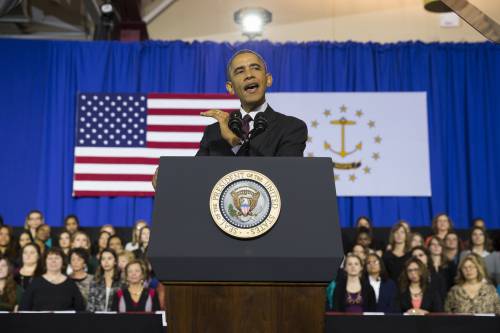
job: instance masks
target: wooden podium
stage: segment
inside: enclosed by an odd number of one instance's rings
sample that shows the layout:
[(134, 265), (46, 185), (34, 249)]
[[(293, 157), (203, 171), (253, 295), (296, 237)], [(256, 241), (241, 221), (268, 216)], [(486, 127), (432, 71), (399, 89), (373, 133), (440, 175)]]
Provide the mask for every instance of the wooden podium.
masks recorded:
[[(321, 332), (323, 328), (326, 284), (334, 278), (343, 254), (331, 160), (327, 158), (203, 157), (161, 157), (153, 220), (153, 229), (148, 256), (158, 277), (166, 286), (166, 308), (170, 332)], [(264, 175), (274, 183), (280, 194), (281, 208), (278, 220), (268, 232), (256, 238), (244, 239), (233, 237), (222, 231), (212, 218), (209, 205), (213, 188), (219, 180), (234, 171), (251, 170)]]

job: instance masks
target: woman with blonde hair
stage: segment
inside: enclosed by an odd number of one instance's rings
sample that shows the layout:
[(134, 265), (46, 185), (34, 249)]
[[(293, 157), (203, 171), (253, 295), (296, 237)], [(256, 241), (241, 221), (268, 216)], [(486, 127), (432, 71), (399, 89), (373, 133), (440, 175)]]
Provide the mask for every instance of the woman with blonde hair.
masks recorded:
[(126, 244), (125, 249), (127, 251), (133, 252), (139, 248), (139, 241), (140, 233), (142, 228), (148, 225), (146, 221), (144, 220), (137, 220), (134, 225), (133, 229), (132, 230), (132, 240)]
[(390, 250), (388, 250), (384, 253), (382, 258), (384, 262), (387, 272), (390, 278), (394, 281), (398, 281), (400, 275), (403, 269), (405, 263), (410, 257), (409, 253), (410, 245), (409, 234), (406, 227), (403, 222), (400, 221), (393, 226), (390, 232), (389, 241)]
[(457, 273), (456, 281), (456, 285), (452, 287), (447, 296), (445, 303), (445, 311), (453, 313), (495, 313), (500, 316), (500, 300), (494, 286), (487, 281), (487, 274), (481, 257), (474, 254), (469, 254), (460, 261)]

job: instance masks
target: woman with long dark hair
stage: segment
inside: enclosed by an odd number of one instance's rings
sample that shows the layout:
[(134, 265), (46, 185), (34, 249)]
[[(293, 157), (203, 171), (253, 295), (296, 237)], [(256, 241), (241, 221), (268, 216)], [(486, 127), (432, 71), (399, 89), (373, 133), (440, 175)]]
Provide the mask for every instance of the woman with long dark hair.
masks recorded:
[(99, 260), (99, 265), (97, 269), (93, 280), (90, 284), (88, 302), (87, 307), (88, 311), (94, 312), (99, 311), (111, 311), (113, 298), (121, 284), (120, 279), (120, 271), (118, 268), (118, 259), (116, 253), (111, 249), (107, 248), (103, 250), (102, 249)]
[(376, 253), (371, 253), (367, 255), (366, 264), (366, 269), (368, 277), (368, 280), (375, 293), (376, 301), (376, 312), (392, 313), (396, 313), (400, 311), (397, 305), (397, 299), (398, 293), (396, 284), (388, 276), (382, 259)]
[(42, 262), (42, 256), (41, 251), (39, 247), (36, 243), (28, 243), (21, 249), (20, 262), (20, 268), (16, 271), (14, 276), (16, 283), (22, 287), (25, 291), (29, 286), (34, 278), (41, 275), (43, 271)]
[(13, 266), (7, 257), (0, 256), (0, 311), (14, 311), (21, 300), (23, 289), (17, 285), (14, 279), (13, 272)]

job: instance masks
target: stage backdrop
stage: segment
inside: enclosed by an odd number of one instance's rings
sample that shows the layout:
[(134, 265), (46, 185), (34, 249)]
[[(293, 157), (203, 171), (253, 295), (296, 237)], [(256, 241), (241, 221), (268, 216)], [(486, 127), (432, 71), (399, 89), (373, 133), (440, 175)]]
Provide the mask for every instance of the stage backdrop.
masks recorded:
[(27, 211), (36, 208), (43, 211), (49, 224), (60, 225), (65, 214), (74, 213), (80, 216), (83, 225), (90, 226), (111, 223), (118, 226), (129, 226), (138, 218), (150, 219), (153, 198), (76, 198), (71, 197), (75, 134), (75, 115), (78, 92), (141, 93), (158, 92), (181, 93), (223, 93), (226, 61), (236, 49), (253, 48), (265, 57), (274, 76), (273, 92), (374, 92), (425, 91), (427, 95), (429, 149), (432, 197), (348, 197), (338, 199), (342, 226), (351, 226), (358, 215), (372, 216), (375, 226), (389, 226), (402, 217), (415, 225), (429, 225), (433, 215), (439, 212), (449, 212), (457, 227), (468, 227), (473, 216), (483, 216), (490, 227), (500, 227), (500, 176), (497, 171), (500, 164), (500, 95), (498, 91), (500, 80), (500, 47), (489, 43), (471, 44), (434, 44), (412, 43), (382, 44), (340, 43), (299, 43), (274, 44), (267, 42), (252, 42), (234, 45), (214, 43), (154, 42), (139, 43), (0, 40), (0, 152), (0, 212), (8, 224), (22, 225)]

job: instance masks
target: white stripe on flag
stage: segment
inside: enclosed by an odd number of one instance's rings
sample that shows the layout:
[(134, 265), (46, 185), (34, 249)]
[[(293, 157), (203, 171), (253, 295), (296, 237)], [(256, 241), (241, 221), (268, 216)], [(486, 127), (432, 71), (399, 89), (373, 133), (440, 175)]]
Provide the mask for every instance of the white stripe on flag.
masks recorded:
[(85, 157), (85, 156), (96, 157), (138, 157), (157, 158), (161, 156), (195, 156), (197, 149), (165, 149), (143, 148), (118, 148), (96, 147), (75, 147), (75, 155)]
[(155, 165), (133, 164), (102, 164), (98, 163), (94, 164), (90, 163), (75, 163), (75, 174), (132, 174), (153, 175), (157, 166)]
[(240, 109), (240, 101), (237, 99), (224, 99), (220, 100), (214, 99), (154, 99), (150, 98), (147, 103), (148, 109), (200, 109), (204, 110), (213, 109)]
[(73, 186), (73, 191), (134, 191), (143, 192), (154, 191), (151, 182), (137, 181), (74, 181)]
[(211, 117), (195, 116), (156, 116), (151, 116), (147, 116), (147, 124), (150, 125), (205, 125), (209, 125), (217, 121)]
[(197, 132), (148, 132), (146, 136), (147, 141), (164, 142), (193, 142), (200, 143), (203, 133)]

